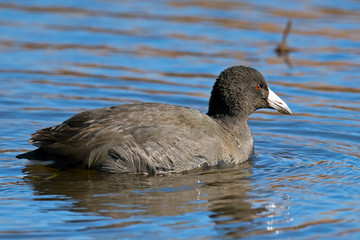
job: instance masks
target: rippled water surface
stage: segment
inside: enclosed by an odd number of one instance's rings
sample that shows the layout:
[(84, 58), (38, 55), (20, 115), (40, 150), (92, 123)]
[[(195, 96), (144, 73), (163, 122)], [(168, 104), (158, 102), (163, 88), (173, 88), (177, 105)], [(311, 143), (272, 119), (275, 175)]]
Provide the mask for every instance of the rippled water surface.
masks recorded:
[[(96, 0), (88, 1), (0, 0), (0, 182), (0, 238), (49, 239), (111, 239), (240, 239), (360, 239), (360, 24), (360, 2), (355, 0), (335, 1), (312, 0), (304, 1), (220, 1), (191, 0), (132, 1)], [(189, 106), (206, 112), (208, 99), (214, 79), (226, 67), (238, 64), (252, 66), (261, 71), (272, 88), (288, 103), (294, 115), (281, 115), (271, 110), (259, 111), (251, 116), (249, 123), (255, 139), (255, 156), (242, 165), (229, 169), (216, 169), (164, 176), (139, 176), (117, 175), (75, 169), (63, 171), (14, 158), (18, 154), (35, 148), (25, 141), (38, 129), (54, 125), (83, 110), (131, 102), (161, 102)], [(279, 56), (274, 51), (282, 39), (283, 30), (290, 16), (293, 24), (288, 39), (291, 54)]]

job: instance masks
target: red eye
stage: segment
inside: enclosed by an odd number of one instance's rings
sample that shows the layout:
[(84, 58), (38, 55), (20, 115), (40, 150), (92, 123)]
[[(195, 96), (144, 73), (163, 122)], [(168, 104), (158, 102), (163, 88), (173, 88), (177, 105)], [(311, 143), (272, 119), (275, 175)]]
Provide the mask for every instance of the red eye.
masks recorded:
[(257, 91), (258, 89), (259, 91), (262, 87), (262, 85), (258, 84), (256, 86)]

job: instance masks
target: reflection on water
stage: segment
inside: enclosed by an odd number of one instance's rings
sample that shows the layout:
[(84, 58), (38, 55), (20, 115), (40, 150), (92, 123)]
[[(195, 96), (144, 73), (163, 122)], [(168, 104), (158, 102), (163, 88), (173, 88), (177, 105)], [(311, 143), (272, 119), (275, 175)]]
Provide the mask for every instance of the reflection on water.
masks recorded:
[[(251, 162), (246, 162), (235, 169), (210, 170), (202, 173), (192, 172), (184, 174), (167, 175), (150, 177), (141, 175), (106, 174), (93, 171), (76, 170), (60, 171), (37, 165), (28, 165), (24, 170), (26, 183), (30, 184), (37, 196), (36, 201), (49, 201), (48, 196), (56, 196), (54, 200), (64, 200), (72, 203), (57, 209), (61, 211), (71, 211), (96, 215), (96, 219), (90, 220), (100, 222), (93, 227), (88, 225), (86, 230), (104, 228), (125, 228), (121, 231), (127, 231), (127, 227), (132, 229), (130, 235), (136, 235), (136, 230), (159, 231), (156, 229), (150, 230), (153, 223), (148, 220), (155, 217), (165, 217), (169, 220), (160, 223), (160, 225), (168, 226), (175, 231), (188, 228), (191, 235), (195, 225), (197, 230), (213, 226), (220, 231), (228, 225), (232, 224), (237, 227), (228, 235), (238, 235), (238, 229), (247, 230), (253, 228), (245, 223), (256, 219), (258, 214), (267, 210), (263, 207), (252, 209), (247, 192), (251, 191), (250, 182), (247, 178), (251, 175)], [(200, 219), (193, 217), (198, 215), (204, 215)], [(171, 220), (171, 216), (176, 217)]]
[[(253, 239), (356, 239), (360, 237), (359, 219), (360, 97), (359, 76), (360, 62), (359, 2), (354, 0), (338, 1), (255, 1), (199, 0), (191, 1), (164, 0), (155, 2), (98, 0), (84, 2), (70, 1), (0, 1), (0, 85), (0, 183), (1, 238), (97, 238), (105, 236), (116, 238), (157, 238), (208, 239), (240, 238)], [(19, 153), (33, 148), (26, 141), (35, 130), (59, 123), (81, 110), (132, 102), (160, 102), (189, 106), (206, 112), (209, 94), (215, 78), (226, 67), (238, 64), (253, 66), (263, 73), (272, 89), (285, 99), (295, 114), (290, 117), (265, 110), (251, 116), (250, 124), (255, 140), (255, 156), (248, 162), (233, 169), (212, 169), (208, 171), (150, 177), (106, 174), (80, 170), (60, 171), (13, 158)], [(276, 56), (275, 49), (281, 41), (284, 28), (289, 18), (292, 18), (292, 27), (287, 39), (288, 46), (296, 50), (288, 52), (288, 59)]]

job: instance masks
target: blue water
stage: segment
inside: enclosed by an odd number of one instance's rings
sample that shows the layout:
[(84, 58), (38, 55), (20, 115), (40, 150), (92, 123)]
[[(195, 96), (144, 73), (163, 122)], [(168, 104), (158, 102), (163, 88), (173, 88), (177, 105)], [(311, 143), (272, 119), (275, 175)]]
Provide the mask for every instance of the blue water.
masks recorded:
[[(0, 238), (15, 239), (165, 239), (360, 239), (360, 86), (360, 14), (360, 3), (354, 0), (340, 1), (240, 1), (120, 1), (103, 0), (81, 1), (0, 1), (0, 183)], [(286, 101), (294, 114), (282, 115), (270, 110), (262, 110), (252, 115), (249, 122), (255, 139), (255, 154), (248, 162), (231, 169), (215, 169), (182, 174), (158, 176), (138, 176), (116, 175), (76, 169), (62, 171), (14, 157), (18, 154), (34, 148), (26, 140), (38, 129), (58, 124), (82, 110), (133, 102), (161, 102), (189, 106), (206, 112), (209, 94), (215, 78), (225, 68), (239, 64), (255, 67), (263, 73), (272, 89)], [(293, 50), (287, 58), (278, 56), (274, 50), (281, 40), (288, 17), (292, 17), (292, 26), (287, 43)]]

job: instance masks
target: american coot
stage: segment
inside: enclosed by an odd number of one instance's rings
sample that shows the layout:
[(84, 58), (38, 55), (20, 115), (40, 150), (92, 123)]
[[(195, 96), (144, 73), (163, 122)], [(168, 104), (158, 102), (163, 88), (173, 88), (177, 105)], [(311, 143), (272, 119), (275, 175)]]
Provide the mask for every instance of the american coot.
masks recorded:
[(253, 153), (253, 138), (247, 122), (249, 115), (256, 110), (262, 108), (273, 108), (282, 113), (291, 114), (289, 107), (269, 88), (261, 73), (253, 68), (242, 66), (233, 66), (223, 71), (218, 77), (212, 90), (207, 114), (187, 107), (156, 103), (147, 103), (127, 104), (91, 110), (79, 113), (59, 125), (39, 130), (28, 141), (39, 148), (35, 150), (16, 157), (41, 160), (52, 160), (56, 166), (66, 166), (71, 165), (117, 173), (144, 173), (153, 174), (167, 172), (179, 172), (201, 167), (240, 163), (250, 158)]

